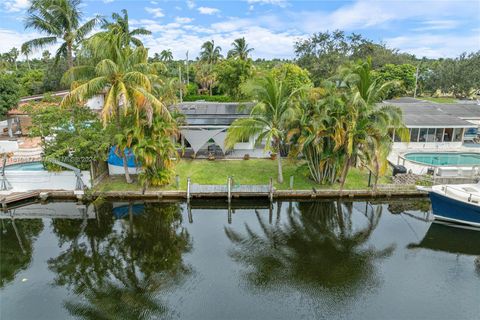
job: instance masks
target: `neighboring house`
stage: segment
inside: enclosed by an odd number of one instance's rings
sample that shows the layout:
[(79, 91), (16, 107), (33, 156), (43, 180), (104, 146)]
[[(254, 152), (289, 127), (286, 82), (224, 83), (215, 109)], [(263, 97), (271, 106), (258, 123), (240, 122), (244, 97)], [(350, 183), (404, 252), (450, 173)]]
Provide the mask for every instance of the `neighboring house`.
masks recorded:
[(437, 149), (442, 148), (451, 149), (460, 148), (467, 141), (472, 141), (477, 137), (480, 124), (480, 105), (473, 103), (442, 104), (410, 98), (403, 98), (399, 99), (386, 101), (383, 104), (393, 105), (399, 107), (403, 113), (404, 122), (410, 133), (410, 140), (408, 143), (402, 142), (398, 136), (393, 132), (394, 140), (393, 149), (427, 149), (432, 148)]

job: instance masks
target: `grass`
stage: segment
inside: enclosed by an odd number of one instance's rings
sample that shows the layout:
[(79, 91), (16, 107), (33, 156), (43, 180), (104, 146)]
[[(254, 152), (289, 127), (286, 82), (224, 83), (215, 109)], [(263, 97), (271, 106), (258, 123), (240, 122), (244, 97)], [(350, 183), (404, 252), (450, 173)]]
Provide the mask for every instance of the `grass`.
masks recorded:
[[(317, 189), (338, 189), (340, 185), (318, 185), (308, 178), (306, 168), (302, 167), (300, 163), (287, 160), (283, 160), (283, 166), (284, 182), (278, 185), (277, 178), (277, 162), (266, 159), (252, 159), (250, 160), (218, 160), (214, 161), (202, 160), (181, 160), (176, 167), (176, 173), (180, 178), (180, 189), (185, 191), (187, 177), (191, 178), (192, 183), (205, 184), (226, 184), (227, 176), (234, 176), (234, 184), (268, 184), (271, 176), (273, 179), (275, 188), (284, 190), (289, 189), (290, 181), (290, 176), (294, 176), (294, 189), (301, 190), (310, 190), (313, 186)], [(125, 182), (124, 176), (108, 177), (96, 187), (96, 191), (137, 191), (142, 189), (137, 183), (128, 185)], [(352, 168), (349, 173), (345, 187), (346, 190), (359, 189), (364, 189), (368, 187), (368, 171)], [(161, 188), (151, 188), (151, 190), (176, 190), (175, 181), (171, 184)], [(379, 183), (383, 184), (391, 182), (389, 177), (381, 177)]]
[(445, 104), (452, 103), (456, 103), (457, 101), (457, 99), (450, 97), (421, 97), (420, 99), (434, 102), (439, 103), (447, 103)]

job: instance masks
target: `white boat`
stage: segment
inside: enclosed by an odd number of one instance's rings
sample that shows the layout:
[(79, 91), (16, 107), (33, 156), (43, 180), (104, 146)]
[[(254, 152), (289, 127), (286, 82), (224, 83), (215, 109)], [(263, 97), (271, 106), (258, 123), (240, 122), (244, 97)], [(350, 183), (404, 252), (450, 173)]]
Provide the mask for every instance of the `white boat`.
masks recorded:
[(432, 204), (432, 208), (433, 214), (436, 220), (472, 226), (476, 227), (480, 227), (480, 183), (475, 184), (447, 185), (436, 185), (427, 190), (429, 194)]

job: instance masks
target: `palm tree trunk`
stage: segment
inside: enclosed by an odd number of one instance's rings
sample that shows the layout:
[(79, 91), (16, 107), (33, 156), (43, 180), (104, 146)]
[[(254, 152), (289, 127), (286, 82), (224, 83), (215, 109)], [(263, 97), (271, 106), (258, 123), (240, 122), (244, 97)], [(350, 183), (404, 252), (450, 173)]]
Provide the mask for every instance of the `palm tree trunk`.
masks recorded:
[(377, 191), (379, 176), (379, 172), (380, 168), (379, 167), (379, 162), (377, 157), (375, 160), (375, 173), (374, 182), (374, 186), (373, 188), (374, 192), (378, 192)]
[(342, 170), (342, 172), (340, 180), (341, 185), (340, 186), (340, 190), (343, 190), (346, 180), (351, 163), (352, 156), (348, 156), (347, 157), (346, 161)]
[(278, 183), (283, 183), (283, 173), (281, 160), (280, 147), (280, 141), (278, 141), (274, 144), (276, 144), (277, 156), (278, 175)]
[(67, 44), (67, 64), (69, 69), (73, 67), (73, 57), (72, 48), (72, 44), (73, 43), (69, 42)]
[(130, 176), (129, 172), (127, 159), (126, 155), (124, 151), (122, 151), (123, 167), (124, 167), (126, 182), (129, 184), (133, 182)]

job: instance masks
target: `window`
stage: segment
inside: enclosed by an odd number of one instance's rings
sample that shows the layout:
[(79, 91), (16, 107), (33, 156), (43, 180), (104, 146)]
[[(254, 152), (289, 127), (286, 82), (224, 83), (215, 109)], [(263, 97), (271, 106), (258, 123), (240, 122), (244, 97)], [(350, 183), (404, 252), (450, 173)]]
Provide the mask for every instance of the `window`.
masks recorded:
[(419, 142), (426, 142), (427, 140), (427, 130), (429, 130), (425, 128), (421, 128), (419, 134)]
[(451, 142), (453, 137), (453, 128), (446, 128), (444, 132), (444, 140), (442, 141), (447, 142)]
[(395, 130), (394, 133), (394, 142), (401, 142), (401, 138), (398, 134), (398, 131)]
[(435, 141), (438, 142), (442, 142), (443, 140), (444, 133), (444, 129), (442, 128), (437, 128), (436, 131)]
[(418, 142), (419, 130), (420, 132), (419, 128), (412, 128), (410, 132), (410, 142)]
[(436, 129), (434, 128), (429, 128), (427, 132), (427, 135), (426, 142), (434, 142), (435, 140), (435, 135)]
[(463, 140), (463, 135), (464, 129), (462, 128), (456, 128), (454, 131), (453, 137), (453, 141), (456, 142), (462, 142)]

